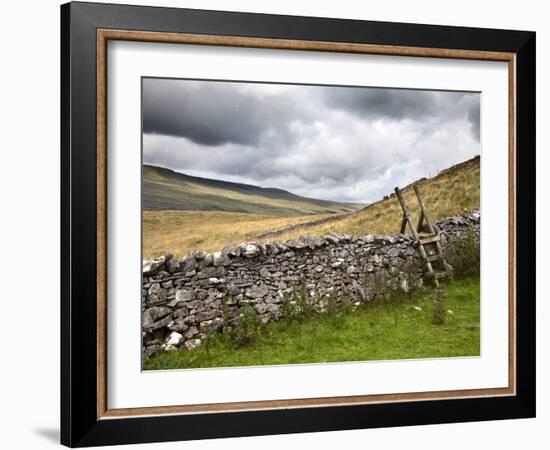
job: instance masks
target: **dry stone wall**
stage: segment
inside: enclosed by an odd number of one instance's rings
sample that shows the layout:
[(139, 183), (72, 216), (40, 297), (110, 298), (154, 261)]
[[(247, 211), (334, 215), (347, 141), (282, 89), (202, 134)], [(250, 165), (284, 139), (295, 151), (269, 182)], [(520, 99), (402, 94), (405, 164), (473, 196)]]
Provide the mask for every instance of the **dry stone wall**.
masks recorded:
[[(206, 334), (225, 329), (245, 305), (253, 306), (263, 324), (284, 316), (284, 302), (293, 302), (299, 292), (318, 312), (323, 312), (329, 298), (339, 302), (368, 302), (391, 295), (392, 291), (399, 289), (406, 291), (422, 282), (425, 269), (412, 237), (408, 235), (378, 236), (372, 235), (356, 236), (331, 234), (322, 238), (310, 236), (297, 239), (267, 243), (249, 242), (225, 247), (221, 252), (213, 253), (194, 251), (178, 261), (168, 253), (156, 259), (143, 262), (142, 323), (143, 352), (148, 357), (162, 350), (171, 351), (183, 346), (190, 349), (199, 345)], [(470, 213), (441, 220), (435, 223), (440, 232), (443, 249), (465, 239), (470, 228), (479, 243), (480, 213), (476, 209)]]

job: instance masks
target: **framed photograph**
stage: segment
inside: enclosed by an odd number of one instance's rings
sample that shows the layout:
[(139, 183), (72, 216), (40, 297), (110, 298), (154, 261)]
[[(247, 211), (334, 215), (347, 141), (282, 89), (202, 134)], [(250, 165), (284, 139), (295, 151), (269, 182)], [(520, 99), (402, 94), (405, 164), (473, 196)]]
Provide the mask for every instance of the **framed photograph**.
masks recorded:
[(62, 221), (61, 442), (70, 447), (535, 417), (535, 32), (69, 2), (61, 7)]

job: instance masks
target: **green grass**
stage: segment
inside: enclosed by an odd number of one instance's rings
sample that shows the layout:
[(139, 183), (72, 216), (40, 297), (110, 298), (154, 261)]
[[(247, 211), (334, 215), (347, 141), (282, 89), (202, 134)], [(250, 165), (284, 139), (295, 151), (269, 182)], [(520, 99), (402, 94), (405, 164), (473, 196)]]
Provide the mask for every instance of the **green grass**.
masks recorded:
[(263, 326), (257, 340), (246, 346), (235, 347), (228, 335), (219, 334), (211, 338), (208, 347), (204, 344), (191, 351), (184, 349), (171, 353), (161, 353), (145, 362), (144, 369), (149, 370), (285, 364), (356, 361), (473, 356), (480, 355), (480, 284), (478, 278), (467, 278), (443, 285), (448, 297), (445, 304), (446, 320), (444, 325), (432, 325), (435, 293), (432, 289), (425, 288), (409, 296), (404, 295), (385, 301), (377, 301), (362, 305), (355, 312), (348, 312), (340, 316), (332, 315), (319, 315), (293, 320), (286, 319)]

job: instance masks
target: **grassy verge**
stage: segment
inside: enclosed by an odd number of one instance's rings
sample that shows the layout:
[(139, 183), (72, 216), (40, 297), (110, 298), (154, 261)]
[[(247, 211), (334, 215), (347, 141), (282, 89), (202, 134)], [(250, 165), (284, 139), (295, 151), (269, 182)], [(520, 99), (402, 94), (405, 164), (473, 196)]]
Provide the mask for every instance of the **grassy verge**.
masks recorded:
[(445, 324), (436, 326), (432, 323), (435, 305), (435, 295), (433, 290), (425, 289), (408, 296), (395, 297), (387, 301), (377, 301), (358, 307), (355, 311), (342, 314), (318, 315), (291, 320), (286, 319), (263, 326), (258, 336), (251, 344), (237, 347), (228, 335), (220, 334), (210, 338), (209, 342), (191, 351), (183, 349), (173, 353), (162, 353), (148, 360), (143, 367), (147, 370), (310, 363), (471, 356), (477, 356), (480, 352), (480, 289), (479, 278), (467, 278), (444, 285), (447, 296), (444, 307)]

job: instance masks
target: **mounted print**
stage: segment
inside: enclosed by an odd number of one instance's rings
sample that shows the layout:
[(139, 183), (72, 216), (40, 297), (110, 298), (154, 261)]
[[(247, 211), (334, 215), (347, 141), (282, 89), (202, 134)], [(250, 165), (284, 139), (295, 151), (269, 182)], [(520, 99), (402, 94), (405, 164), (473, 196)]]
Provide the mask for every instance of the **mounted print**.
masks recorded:
[(480, 356), (480, 93), (341, 86), (322, 86), (199, 80), (144, 78), (142, 82), (143, 175), (142, 182), (143, 222), (143, 340), (145, 369), (166, 369)]
[(61, 442), (71, 447), (532, 417), (535, 413), (534, 298), (535, 33), (529, 32), (71, 2), (61, 7), (62, 118)]

